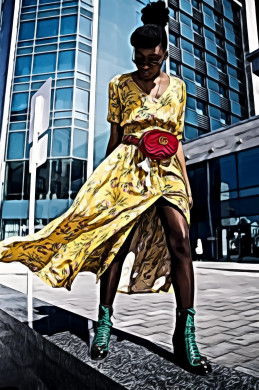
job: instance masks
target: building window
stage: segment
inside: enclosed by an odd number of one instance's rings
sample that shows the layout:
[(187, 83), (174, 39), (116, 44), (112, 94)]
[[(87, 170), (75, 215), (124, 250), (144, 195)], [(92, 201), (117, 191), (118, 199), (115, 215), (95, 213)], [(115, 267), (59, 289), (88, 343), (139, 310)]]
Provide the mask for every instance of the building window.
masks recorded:
[(176, 46), (177, 46), (177, 38), (174, 34), (170, 33), (169, 34), (169, 42)]
[(38, 20), (37, 25), (37, 32), (36, 37), (39, 38), (49, 37), (53, 37), (58, 35), (59, 23), (59, 19), (57, 18), (49, 18), (51, 19), (46, 19)]
[(215, 13), (214, 14), (214, 19), (215, 23), (216, 23), (221, 26), (222, 24), (222, 20), (220, 16)]
[(199, 1), (195, 0), (191, 0), (192, 6), (197, 9), (199, 10), (200, 9), (200, 5)]
[(199, 86), (204, 86), (204, 76), (200, 75), (202, 74), (196, 73), (195, 74), (195, 84)]
[(193, 30), (197, 33), (201, 35), (201, 26), (193, 22)]
[(225, 112), (221, 111), (220, 116), (220, 121), (222, 124), (226, 124), (227, 122), (227, 116)]
[(203, 57), (202, 51), (196, 47), (194, 47), (194, 56), (200, 59), (204, 58)]
[(224, 48), (224, 41), (220, 38), (217, 36), (215, 36), (216, 45), (222, 48)]
[(202, 115), (206, 115), (205, 108), (205, 104), (202, 102), (197, 100), (197, 106), (196, 111), (197, 113)]
[(217, 59), (217, 65), (218, 69), (220, 69), (223, 73), (225, 71), (225, 67), (223, 62), (222, 61)]
[(172, 60), (170, 60), (170, 73), (173, 74), (177, 75), (178, 73), (178, 67), (177, 63), (176, 63)]
[(227, 97), (227, 93), (226, 88), (222, 87), (224, 86), (219, 85), (219, 95), (223, 97)]
[(169, 8), (169, 17), (170, 17), (176, 20), (177, 18), (177, 14), (176, 10), (170, 7)]

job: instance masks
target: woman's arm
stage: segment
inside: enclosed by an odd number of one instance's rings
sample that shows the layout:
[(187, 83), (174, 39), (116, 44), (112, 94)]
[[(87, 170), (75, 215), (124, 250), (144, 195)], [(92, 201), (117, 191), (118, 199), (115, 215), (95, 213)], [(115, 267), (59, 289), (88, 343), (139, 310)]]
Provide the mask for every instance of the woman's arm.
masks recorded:
[(119, 124), (114, 122), (112, 122), (111, 125), (110, 134), (110, 138), (108, 144), (106, 153), (105, 157), (106, 157), (112, 153), (117, 147), (120, 143), (121, 143), (123, 134), (123, 130)]
[[(178, 149), (176, 153), (177, 156), (182, 168), (183, 174), (185, 180), (187, 193), (190, 199), (191, 196), (192, 198), (192, 194), (190, 185), (187, 173), (186, 167), (185, 158), (182, 145), (182, 143), (179, 139)], [(192, 205), (192, 200), (191, 203), (190, 201), (191, 205)]]

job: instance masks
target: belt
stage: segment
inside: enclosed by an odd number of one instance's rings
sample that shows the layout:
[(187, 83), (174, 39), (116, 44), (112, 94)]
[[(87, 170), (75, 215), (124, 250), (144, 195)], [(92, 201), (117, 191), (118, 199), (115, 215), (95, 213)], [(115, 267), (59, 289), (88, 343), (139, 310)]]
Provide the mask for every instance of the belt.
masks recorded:
[[(151, 160), (150, 158), (146, 156), (145, 160), (137, 164), (137, 166), (142, 168), (144, 171), (148, 173), (148, 174), (145, 179), (145, 182), (147, 186), (151, 186), (150, 174), (151, 170), (150, 168), (151, 164)], [(126, 144), (133, 144), (138, 146), (140, 139), (132, 135), (124, 135), (122, 139), (122, 142)]]
[(128, 144), (133, 144), (138, 145), (140, 138), (138, 138), (132, 135), (124, 135), (122, 139), (122, 142)]

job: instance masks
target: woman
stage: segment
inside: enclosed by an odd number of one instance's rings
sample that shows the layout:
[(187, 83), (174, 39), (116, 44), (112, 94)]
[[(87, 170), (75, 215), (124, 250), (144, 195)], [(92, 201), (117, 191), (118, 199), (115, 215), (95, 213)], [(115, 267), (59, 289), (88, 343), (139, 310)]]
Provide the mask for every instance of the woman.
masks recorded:
[[(97, 328), (91, 348), (91, 358), (97, 360), (103, 359), (107, 355), (112, 324), (113, 304), (120, 279), (123, 262), (131, 247), (136, 256), (130, 277), (129, 292), (150, 291), (160, 291), (153, 288), (157, 281), (165, 280), (160, 290), (167, 292), (172, 281), (177, 302), (176, 317), (176, 325), (173, 337), (174, 352), (177, 362), (189, 371), (204, 375), (212, 370), (205, 357), (200, 356), (195, 340), (194, 327), (194, 278), (189, 239), (190, 211), (192, 204), (191, 192), (186, 170), (181, 140), (183, 129), (186, 100), (186, 90), (185, 83), (177, 77), (169, 77), (161, 71), (162, 63), (168, 56), (165, 26), (168, 21), (168, 10), (162, 0), (148, 5), (142, 10), (144, 26), (137, 28), (131, 36), (131, 43), (135, 50), (134, 61), (137, 67), (137, 71), (116, 76), (109, 83), (109, 110), (107, 119), (111, 124), (111, 134), (107, 149), (106, 158), (93, 173), (81, 189), (69, 210), (32, 236), (8, 238), (0, 244), (1, 262), (19, 261), (29, 267), (39, 277), (53, 287), (64, 287), (70, 290), (72, 282), (79, 271), (90, 271), (97, 274), (97, 283), (100, 279), (100, 301)], [(177, 153), (165, 160), (146, 159), (142, 152), (133, 141), (134, 136), (138, 141), (145, 131), (158, 128), (174, 135), (179, 142)], [(170, 269), (165, 260), (170, 258)]]

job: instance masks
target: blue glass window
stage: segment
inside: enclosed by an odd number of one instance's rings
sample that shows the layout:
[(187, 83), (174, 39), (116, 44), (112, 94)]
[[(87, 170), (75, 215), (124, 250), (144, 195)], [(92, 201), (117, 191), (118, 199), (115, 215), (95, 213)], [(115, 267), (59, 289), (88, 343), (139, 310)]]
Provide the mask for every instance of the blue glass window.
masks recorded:
[(215, 23), (213, 18), (206, 14), (204, 14), (204, 24), (214, 30), (215, 30)]
[(219, 108), (220, 106), (220, 98), (219, 94), (213, 91), (209, 90), (208, 89), (209, 98), (209, 102), (214, 104), (218, 106)]
[(41, 38), (54, 36), (58, 35), (59, 21), (59, 19), (57, 18), (52, 18), (48, 19), (44, 19), (40, 20), (39, 18), (37, 25), (37, 38)]
[(182, 59), (183, 63), (193, 68), (195, 67), (195, 63), (193, 54), (189, 53), (184, 50), (182, 50)]
[(239, 94), (231, 90), (229, 90), (229, 97), (230, 99), (235, 101), (239, 103), (240, 103), (240, 98)]
[(37, 4), (37, 0), (23, 0), (22, 5), (25, 6), (36, 5)]
[(17, 57), (16, 59), (15, 76), (25, 75), (29, 75), (31, 72), (31, 66), (32, 56), (23, 56), (21, 57)]
[(186, 0), (180, 0), (179, 8), (189, 14), (192, 15), (192, 8), (190, 2)]
[(225, 66), (223, 62), (224, 61), (222, 61), (218, 59), (217, 60), (217, 67), (222, 71), (226, 70), (225, 69)]
[(170, 17), (174, 19), (176, 19), (176, 10), (172, 8), (169, 6), (169, 17)]
[(14, 113), (19, 114), (26, 113), (28, 105), (28, 93), (14, 93), (12, 99), (12, 103), (11, 110), (12, 114)]
[(199, 1), (195, 0), (191, 0), (191, 2), (194, 8), (198, 9), (199, 11), (200, 7), (199, 5), (200, 5)]
[(217, 82), (213, 80), (209, 79), (208, 80), (208, 88), (216, 92), (220, 91), (219, 90), (219, 86)]
[(68, 109), (72, 109), (73, 99), (73, 89), (71, 88), (62, 88), (56, 90), (55, 105), (55, 109), (57, 110)]
[(196, 96), (196, 88), (197, 90), (195, 83), (186, 78), (183, 78), (186, 84), (186, 87), (188, 95), (191, 95)]
[(213, 10), (209, 7), (204, 4), (203, 5), (203, 12), (211, 17), (213, 17)]
[(78, 88), (76, 88), (76, 101), (75, 106), (78, 111), (80, 111), (85, 112), (83, 113), (89, 112), (89, 92)]
[(204, 58), (203, 57), (202, 51), (196, 47), (194, 47), (194, 56), (200, 59)]
[(77, 27), (77, 16), (65, 16), (61, 18), (61, 32), (59, 32), (63, 35), (64, 34), (71, 34), (76, 33)]
[(222, 48), (224, 48), (224, 41), (220, 38), (217, 36), (215, 36), (216, 45)]
[(240, 188), (243, 188), (253, 186), (258, 186), (259, 184), (259, 176), (256, 172), (256, 167), (258, 167), (259, 165), (259, 157), (258, 148), (252, 148), (254, 149), (249, 149), (245, 151), (241, 151), (237, 154), (238, 160), (238, 170), (239, 184)]
[(73, 147), (73, 156), (81, 158), (87, 158), (88, 154), (88, 131), (86, 131), (74, 128)]
[(204, 84), (204, 77), (200, 74), (196, 72), (195, 75), (195, 81), (196, 85), (203, 86)]
[(229, 83), (230, 87), (238, 91), (239, 91), (240, 87), (239, 89), (239, 84), (238, 80), (229, 75)]
[(195, 71), (187, 67), (183, 66), (182, 67), (182, 71), (183, 77), (187, 78), (193, 81), (194, 81), (195, 77), (194, 75), (195, 73), (193, 72)]
[(193, 29), (196, 33), (201, 34), (201, 26), (193, 22)]
[(220, 110), (210, 105), (209, 106), (209, 116), (213, 117), (214, 118), (219, 120), (220, 118)]
[(22, 22), (20, 25), (19, 38), (17, 39), (22, 40), (26, 40), (33, 39), (34, 37), (35, 21), (31, 21), (27, 22)]
[(180, 15), (180, 21), (186, 24), (187, 26), (192, 27), (192, 22), (191, 18), (190, 18), (186, 15), (182, 13)]
[(216, 45), (213, 41), (208, 38), (205, 38), (205, 48), (209, 51), (215, 54), (216, 56), (217, 54), (217, 49)]
[(44, 54), (38, 54), (34, 56), (33, 73), (35, 74), (39, 73), (43, 73), (54, 72), (56, 68), (56, 53), (48, 53)]
[(206, 53), (206, 62), (207, 62), (215, 66), (217, 66), (217, 61), (216, 57), (208, 53)]
[(92, 37), (92, 21), (90, 19), (86, 18), (81, 15), (80, 14), (80, 18), (79, 31), (81, 35), (89, 37)]
[(78, 52), (78, 70), (84, 73), (89, 73), (90, 75), (91, 63), (91, 55), (81, 51), (80, 49)]
[(25, 132), (11, 132), (10, 134), (9, 132), (8, 150), (7, 155), (7, 159), (20, 159), (24, 158), (24, 148), (25, 136)]
[(231, 112), (235, 115), (241, 116), (241, 108), (240, 104), (237, 103), (233, 101), (231, 101)]
[(208, 75), (213, 78), (217, 80), (219, 79), (218, 73), (218, 69), (212, 65), (208, 63), (207, 62), (207, 67)]
[(218, 25), (222, 25), (222, 20), (220, 16), (214, 12), (214, 17), (215, 23), (220, 24)]
[(220, 85), (219, 88), (219, 92), (220, 96), (225, 97), (227, 97), (227, 93), (226, 88)]
[(191, 109), (196, 110), (196, 99), (191, 97), (192, 96), (188, 96), (188, 98), (186, 102), (186, 106)]
[(69, 156), (70, 154), (71, 134), (71, 129), (67, 128), (63, 128), (65, 129), (55, 129), (53, 132), (52, 152), (52, 156), (58, 157), (59, 156)]
[(191, 53), (193, 53), (193, 47), (192, 43), (191, 43), (188, 41), (182, 38), (181, 39), (181, 48)]
[(238, 77), (237, 70), (234, 68), (230, 66), (227, 67), (228, 73), (228, 74), (236, 78)]
[(180, 21), (181, 35), (191, 40), (192, 42), (194, 38), (194, 37), (192, 28), (181, 22)]
[(220, 120), (222, 124), (226, 124), (227, 122), (227, 116), (225, 112), (221, 111), (220, 114)]
[(73, 50), (66, 50), (68, 51), (63, 51), (59, 52), (58, 66), (58, 70), (60, 71), (67, 70), (74, 70), (75, 64), (75, 51)]
[(197, 105), (196, 112), (199, 114), (205, 115), (205, 106), (203, 102), (197, 100)]
[(177, 63), (176, 63), (172, 60), (170, 60), (170, 71), (171, 73), (176, 75), (177, 73), (178, 75), (178, 67)]
[(169, 33), (169, 42), (175, 45), (176, 47), (177, 45), (177, 39), (175, 35), (171, 33)]

